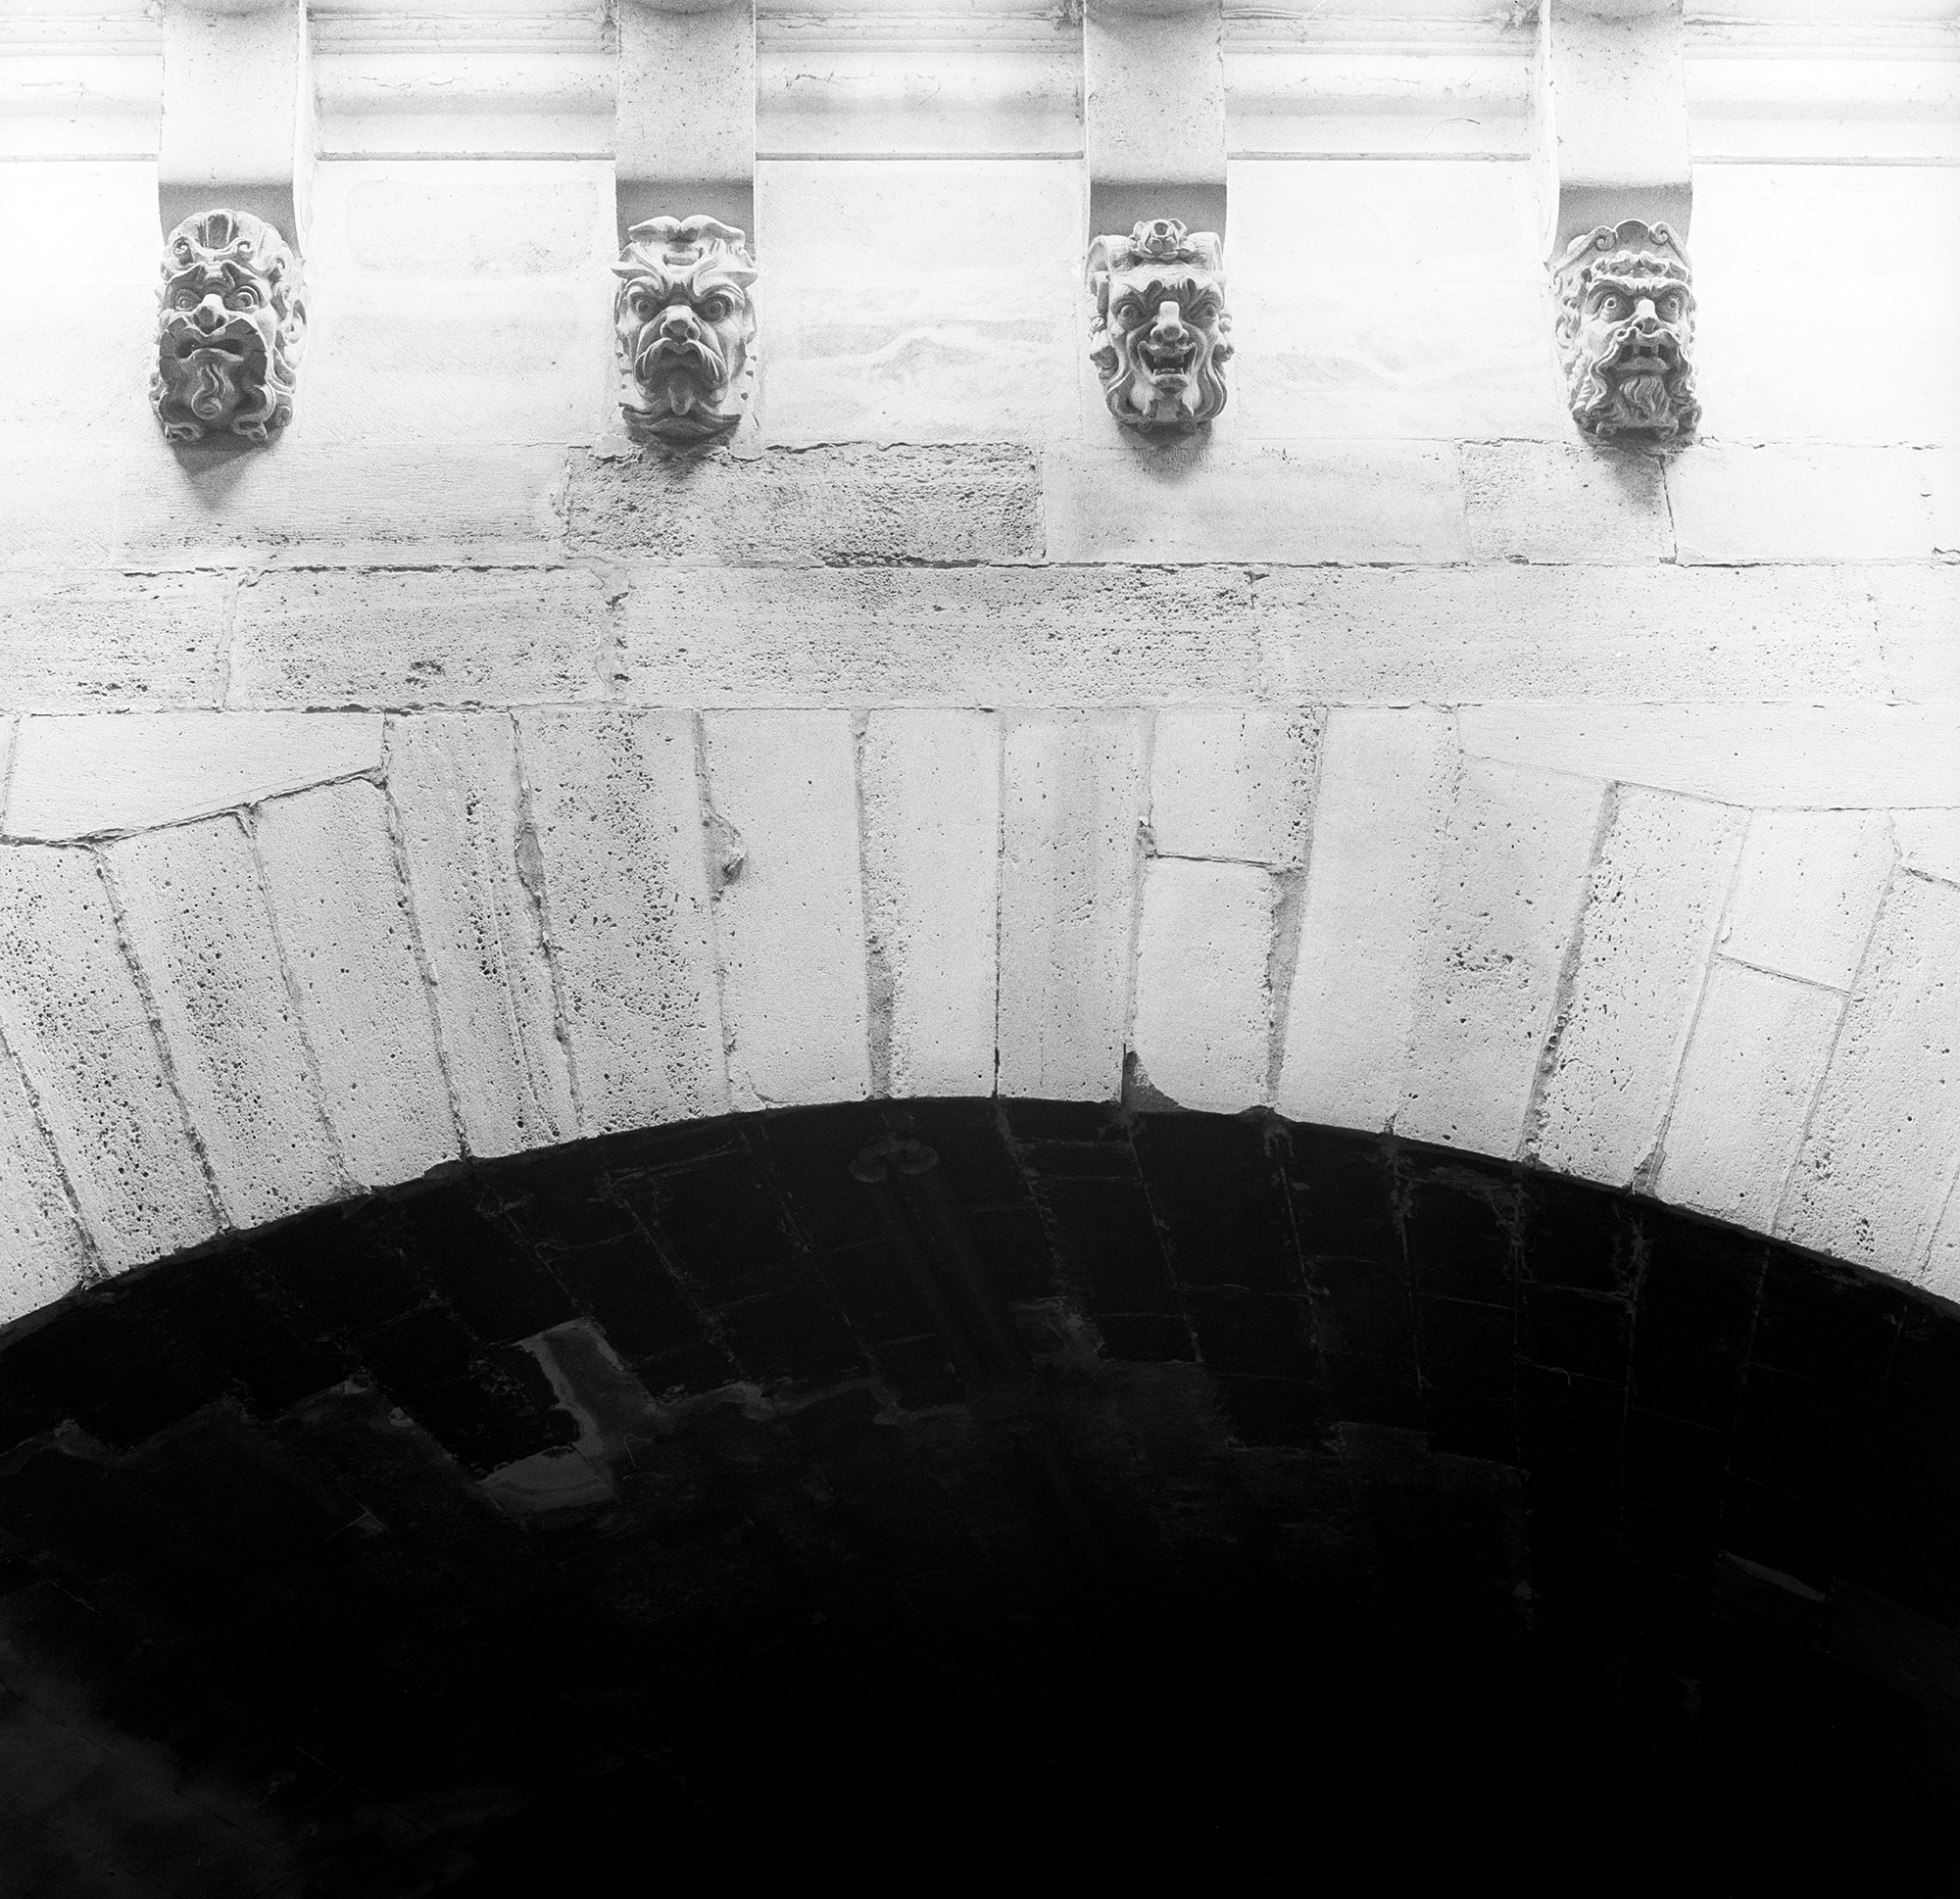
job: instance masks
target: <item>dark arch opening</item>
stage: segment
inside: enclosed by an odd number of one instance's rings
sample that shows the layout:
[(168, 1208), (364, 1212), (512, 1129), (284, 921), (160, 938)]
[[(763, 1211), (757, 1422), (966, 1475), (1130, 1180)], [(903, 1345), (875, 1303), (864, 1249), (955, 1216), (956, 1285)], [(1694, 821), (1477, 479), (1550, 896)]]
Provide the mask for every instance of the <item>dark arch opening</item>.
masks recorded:
[(1280, 1121), (980, 1100), (820, 1107), (586, 1141), (328, 1208), (98, 1287), (0, 1336), (0, 1857), (24, 1894), (564, 1892), (695, 1865), (894, 1866), (933, 1883), (965, 1867), (1189, 1863), (1226, 1877), (1278, 1851), (1304, 1870), (1555, 1866), (1566, 1887), (1597, 1890), (1648, 1860), (1676, 1890), (1755, 1891), (1774, 1869), (1943, 1891), (1960, 1737), (1960, 1314), (1906, 1287), (1646, 1203), (1504, 1163)]

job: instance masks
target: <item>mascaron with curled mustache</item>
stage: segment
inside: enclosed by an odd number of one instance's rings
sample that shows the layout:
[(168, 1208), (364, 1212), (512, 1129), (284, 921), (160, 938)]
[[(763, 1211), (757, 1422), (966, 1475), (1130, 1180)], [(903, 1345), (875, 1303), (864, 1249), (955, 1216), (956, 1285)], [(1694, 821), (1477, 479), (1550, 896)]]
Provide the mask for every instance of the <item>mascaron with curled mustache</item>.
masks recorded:
[(662, 218), (632, 225), (626, 250), (612, 268), (619, 280), (614, 307), (616, 343), (630, 384), (621, 409), (634, 433), (682, 447), (723, 436), (738, 424), (753, 375), (748, 357), (757, 322), (748, 291), (758, 275), (743, 231), (702, 215), (682, 219)]
[(1088, 285), (1096, 306), (1091, 361), (1097, 367), (1110, 413), (1120, 423), (1137, 428), (1191, 430), (1218, 415), (1228, 401), (1222, 366), (1231, 356), (1230, 317), (1223, 305), (1222, 247), (1214, 232), (1190, 232), (1175, 219), (1139, 221), (1130, 236), (1097, 236), (1088, 255)]
[(1702, 412), (1694, 390), (1691, 359), (1694, 304), (1688, 259), (1670, 225), (1630, 219), (1579, 235), (1553, 268), (1560, 305), (1555, 334), (1573, 418), (1585, 433), (1603, 442), (1629, 436), (1658, 441), (1680, 440), (1692, 432)]
[(262, 444), (291, 420), (297, 367), (306, 337), (299, 264), (275, 228), (251, 213), (215, 210), (188, 218), (171, 233), (162, 269), (157, 362), (151, 384), (152, 402), (168, 440), (186, 443), (224, 433)]

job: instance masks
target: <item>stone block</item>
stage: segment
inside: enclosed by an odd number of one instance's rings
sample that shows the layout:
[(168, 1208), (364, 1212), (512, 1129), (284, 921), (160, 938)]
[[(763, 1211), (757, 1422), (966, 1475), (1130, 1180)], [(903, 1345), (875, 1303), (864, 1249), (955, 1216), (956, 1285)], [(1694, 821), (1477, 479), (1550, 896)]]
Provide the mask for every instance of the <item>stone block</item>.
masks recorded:
[(886, 1090), (896, 1096), (987, 1095), (994, 1089), (1002, 749), (999, 718), (980, 712), (893, 710), (868, 714), (859, 752), (866, 916), (871, 950), (874, 1076), (879, 1034), (880, 981), (885, 993)]
[(870, 1093), (866, 941), (862, 900), (854, 733), (847, 712), (710, 713), (703, 719), (709, 793), (713, 811), (740, 838), (741, 867), (718, 891), (714, 907), (721, 959), (730, 1087), (738, 1110), (859, 1098)]
[(1443, 842), (1435, 904), (1420, 929), (1420, 984), (1409, 1047), (1404, 1098), (1394, 1123), (1398, 1134), (1509, 1158), (1518, 1148), (1544, 1041), (1553, 1024), (1562, 968), (1581, 910), (1601, 813), (1602, 788), (1580, 780), (1466, 760), (1458, 773)]
[(1133, 1048), (1150, 1087), (1188, 1108), (1231, 1114), (1268, 1101), (1273, 1015), (1269, 972), (1279, 882), (1265, 869), (1247, 864), (1156, 858), (1146, 863), (1138, 940)]
[(368, 714), (264, 712), (163, 711), (137, 716), (115, 714), (36, 715), (21, 720), (5, 817), (9, 837), (51, 840), (128, 833), (213, 814), (286, 793), (380, 770), (382, 720)]
[(1923, 876), (1960, 886), (1960, 809), (1902, 810), (1892, 814), (1893, 834), (1902, 867)]
[(1746, 818), (1735, 810), (1634, 787), (1618, 791), (1587, 890), (1585, 909), (1533, 1106), (1527, 1152), (1547, 1166), (1617, 1186), (1631, 1185), (1655, 1148), (1740, 851)]
[(1758, 811), (1751, 818), (1722, 937), (1723, 952), (1733, 959), (1841, 991), (1850, 985), (1894, 859), (1888, 819), (1881, 811)]
[(117, 563), (119, 549), (115, 509), (102, 507), (103, 496), (116, 493), (123, 456), (120, 447), (67, 444), (9, 446), (0, 451), (0, 569), (111, 567)]
[(551, 967), (542, 942), (541, 892), (523, 870), (538, 851), (519, 781), (514, 728), (508, 713), (394, 718), (387, 728), (387, 785), (466, 1150), (492, 1157), (574, 1138), (578, 1128), (566, 1052), (560, 1036)]
[(1918, 450), (1921, 486), (1928, 502), (1933, 525), (1934, 554), (1944, 559), (1960, 554), (1960, 451), (1950, 448)]
[(1960, 1301), (1960, 1181), (1956, 1181), (1947, 1193), (1944, 1211), (1936, 1228), (1930, 1248), (1924, 1284), (1927, 1290), (1950, 1301)]
[(157, 1039), (154, 1021), (133, 974), (94, 856), (85, 851), (17, 845), (0, 851), (0, 1036), (21, 1063), (86, 1227), (105, 1265), (117, 1271), (169, 1254), (212, 1237), (220, 1222)]
[(1823, 989), (1735, 963), (1717, 955), (1710, 969), (1668, 1114), (1654, 1192), (1667, 1201), (1760, 1231), (1770, 1231), (1841, 1014), (1842, 998)]
[(230, 662), (230, 703), (237, 706), (361, 706), (392, 708), (571, 702), (602, 699), (611, 640), (606, 595), (596, 574), (578, 569), (519, 568), (497, 571), (341, 571), (265, 572), (241, 590)]
[(1145, 809), (1146, 725), (1140, 714), (1091, 713), (1018, 718), (1008, 724), (1004, 750), (1000, 945), (999, 1092), (1031, 1098), (1110, 1100), (1120, 1094), (1129, 1005), (1131, 956)]
[(1462, 483), (1453, 448), (1416, 442), (1248, 444), (1234, 448), (1204, 435), (1168, 441), (1130, 439), (1105, 448), (1052, 446), (1044, 460), (1043, 484), (1050, 560), (1067, 562), (1240, 561), (1307, 564), (1330, 562), (1449, 562), (1468, 557)]
[(1675, 541), (1660, 462), (1656, 457), (1577, 442), (1466, 442), (1461, 448), (1470, 550), (1475, 559), (1527, 562), (1629, 565), (1671, 560)]
[(1401, 1099), (1419, 975), (1418, 948), (1431, 905), (1455, 755), (1448, 713), (1433, 707), (1338, 708), (1329, 715), (1323, 737), (1311, 841), (1287, 1014), (1277, 1106), (1293, 1119), (1378, 1131), (1388, 1126)]
[(1024, 447), (979, 445), (930, 448), (833, 445), (772, 451), (758, 458), (573, 458), (567, 505), (568, 548), (573, 553), (628, 554), (689, 563), (859, 565), (1039, 560), (1044, 552), (1041, 485), (1036, 458)]
[(1953, 1156), (1960, 1151), (1960, 890), (1902, 874), (1894, 878), (1884, 901), (1778, 1221), (1778, 1235), (1795, 1243), (1909, 1278), (1921, 1272), (1948, 1192)]
[(13, 1056), (0, 1045), (0, 1151), (7, 1158), (0, 1170), (0, 1326), (61, 1297), (88, 1280), (95, 1270), (94, 1252), (81, 1226), (57, 1158)]
[(372, 782), (354, 780), (272, 801), (259, 808), (254, 831), (266, 888), (306, 1039), (318, 1065), (327, 1113), (349, 1172), (362, 1186), (378, 1187), (415, 1179), (460, 1154), (458, 1132), (383, 792)]
[(1859, 577), (1886, 665), (1890, 697), (1903, 701), (1950, 700), (1960, 696), (1960, 562), (1946, 561), (1927, 564), (1884, 566), (1860, 570)]
[(729, 1105), (693, 717), (567, 708), (519, 713), (518, 751), (532, 841), (518, 861), (540, 901), (582, 1128), (589, 1135), (725, 1113)]
[(1188, 708), (1163, 711), (1153, 721), (1149, 823), (1158, 856), (1227, 859), (1296, 869), (1306, 861), (1324, 715), (1315, 709), (1250, 711)]
[(1928, 560), (1934, 552), (1933, 518), (1924, 458), (1914, 450), (1778, 443), (1753, 445), (1703, 441), (1670, 462), (1666, 477), (1682, 563), (1855, 561)]
[(44, 572), (0, 578), (0, 705), (24, 710), (71, 711), (94, 707), (217, 706), (221, 689), (221, 657), (236, 582), (226, 575), (53, 574)]
[(135, 959), (146, 979), (172, 1071), (229, 1223), (245, 1229), (318, 1205), (350, 1191), (298, 1019), (249, 838), (237, 817), (227, 816), (124, 840), (103, 853), (109, 881), (120, 901)]

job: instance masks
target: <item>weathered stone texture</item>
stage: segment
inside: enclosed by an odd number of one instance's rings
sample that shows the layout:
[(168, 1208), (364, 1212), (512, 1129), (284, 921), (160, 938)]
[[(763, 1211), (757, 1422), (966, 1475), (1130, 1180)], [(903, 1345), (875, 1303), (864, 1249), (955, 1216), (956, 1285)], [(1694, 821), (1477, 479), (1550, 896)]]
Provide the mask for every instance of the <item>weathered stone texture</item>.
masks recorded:
[(1935, 553), (1931, 480), (1934, 470), (1918, 450), (1778, 443), (1751, 446), (1704, 441), (1670, 463), (1667, 479), (1682, 562), (1924, 560)]
[(1630, 565), (1670, 560), (1674, 553), (1674, 538), (1660, 459), (1635, 451), (1562, 442), (1466, 442), (1461, 450), (1471, 555), (1478, 559), (1525, 562)]
[(0, 1151), (6, 1158), (0, 1169), (0, 1325), (57, 1299), (88, 1280), (96, 1266), (94, 1252), (78, 1219), (56, 1157), (14, 1057), (0, 1045)]
[(1960, 886), (1960, 809), (1906, 810), (1892, 814), (1891, 830), (1902, 866), (1920, 875)]
[(1763, 811), (1751, 817), (1722, 938), (1723, 952), (1733, 958), (1837, 990), (1850, 986), (1894, 858), (1893, 841), (1886, 813), (1867, 811)]
[(0, 578), (0, 705), (23, 710), (73, 711), (96, 706), (216, 706), (221, 689), (220, 660), (237, 582), (220, 574), (155, 575), (42, 573)]
[(1150, 820), (1154, 848), (1159, 855), (1230, 859), (1288, 868), (1305, 863), (1312, 817), (1311, 805), (1324, 717), (1317, 709), (1257, 711), (1193, 709), (1161, 711), (1153, 721)]

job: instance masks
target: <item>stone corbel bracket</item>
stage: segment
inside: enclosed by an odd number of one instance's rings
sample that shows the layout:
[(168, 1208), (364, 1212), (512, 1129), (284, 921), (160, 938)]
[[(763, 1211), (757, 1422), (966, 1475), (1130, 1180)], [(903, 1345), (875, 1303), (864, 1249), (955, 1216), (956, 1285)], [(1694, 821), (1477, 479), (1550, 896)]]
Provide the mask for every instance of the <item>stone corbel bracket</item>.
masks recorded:
[(1190, 232), (1173, 218), (1139, 221), (1129, 236), (1103, 235), (1092, 240), (1087, 280), (1095, 312), (1093, 361), (1110, 413), (1121, 423), (1136, 429), (1189, 432), (1213, 419), (1227, 405), (1224, 365), (1231, 356), (1230, 317), (1225, 309), (1221, 240), (1215, 232)]
[(719, 442), (735, 431), (749, 406), (756, 371), (752, 352), (757, 322), (750, 292), (758, 274), (743, 230), (701, 214), (687, 219), (660, 218), (633, 226), (623, 256), (612, 268), (618, 280), (614, 303), (615, 339), (628, 389), (621, 406), (629, 432), (638, 440), (686, 450)]
[(180, 444), (226, 437), (263, 445), (291, 420), (306, 328), (302, 264), (312, 141), (304, 0), (167, 0), (164, 9), (164, 93), (158, 168), (160, 223), (165, 237), (152, 402), (167, 439)]
[(1692, 362), (1694, 303), (1690, 263), (1670, 225), (1632, 219), (1578, 234), (1552, 268), (1559, 305), (1555, 335), (1570, 412), (1583, 433), (1603, 444), (1673, 445), (1691, 436), (1700, 416)]

